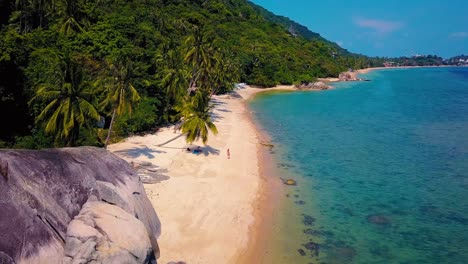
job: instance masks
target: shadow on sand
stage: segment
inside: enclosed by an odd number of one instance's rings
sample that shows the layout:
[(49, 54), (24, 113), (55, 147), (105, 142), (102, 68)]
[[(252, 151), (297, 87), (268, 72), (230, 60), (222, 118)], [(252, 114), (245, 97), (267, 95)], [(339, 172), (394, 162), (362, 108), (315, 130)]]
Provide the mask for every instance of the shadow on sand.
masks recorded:
[(169, 179), (170, 177), (165, 174), (169, 171), (167, 169), (163, 169), (156, 165), (150, 162), (142, 162), (140, 163), (132, 163), (132, 165), (136, 171), (142, 182), (142, 183), (147, 184), (153, 184), (161, 182)]
[(149, 148), (146, 146), (142, 147), (136, 147), (128, 149), (119, 150), (114, 152), (118, 154), (128, 158), (137, 158), (141, 156), (144, 156), (151, 159), (155, 157), (154, 154), (167, 153), (164, 151), (162, 151)]
[(204, 156), (213, 155), (219, 155), (220, 153), (221, 152), (217, 149), (213, 148), (209, 146), (205, 146), (201, 148), (202, 150), (202, 152)]

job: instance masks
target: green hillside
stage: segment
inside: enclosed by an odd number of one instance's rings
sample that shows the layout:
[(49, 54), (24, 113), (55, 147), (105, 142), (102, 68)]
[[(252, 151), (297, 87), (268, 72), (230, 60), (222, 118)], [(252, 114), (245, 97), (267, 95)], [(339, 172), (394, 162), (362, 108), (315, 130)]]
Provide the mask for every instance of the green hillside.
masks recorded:
[[(242, 82), (262, 86), (307, 82), (319, 77), (337, 76), (343, 70), (370, 66), (367, 57), (352, 54), (287, 18), (275, 16), (269, 12), (245, 0), (136, 0), (132, 1), (114, 0), (91, 1), (87, 0), (19, 0), (14, 3), (0, 5), (0, 75), (0, 109), (2, 113), (2, 129), (0, 133), (0, 145), (32, 148), (65, 145), (103, 145), (105, 129), (96, 129), (96, 114), (76, 105), (83, 115), (75, 116), (73, 120), (67, 117), (74, 108), (66, 106), (58, 112), (44, 113), (45, 107), (50, 104), (54, 93), (62, 99), (66, 96), (92, 95), (88, 101), (100, 115), (106, 117), (106, 128), (116, 107), (110, 100), (105, 108), (103, 104), (109, 96), (104, 90), (108, 89), (105, 80), (120, 78), (125, 87), (133, 87), (142, 99), (130, 101), (126, 111), (118, 111), (113, 133), (116, 137), (147, 130), (158, 125), (179, 120), (184, 112), (183, 107), (195, 99), (184, 96), (190, 84), (202, 87), (206, 97), (214, 93), (225, 92), (232, 88), (232, 82)], [(53, 118), (57, 125), (50, 125), (48, 118)]]

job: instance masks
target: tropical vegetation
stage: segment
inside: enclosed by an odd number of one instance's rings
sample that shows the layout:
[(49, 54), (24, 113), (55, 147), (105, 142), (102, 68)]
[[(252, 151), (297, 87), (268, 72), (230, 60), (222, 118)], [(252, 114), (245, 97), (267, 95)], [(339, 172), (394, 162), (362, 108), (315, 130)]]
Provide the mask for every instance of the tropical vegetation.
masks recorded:
[(19, 0), (0, 2), (0, 107), (1, 117), (0, 147), (40, 148), (45, 147), (87, 145), (103, 146), (129, 134), (145, 132), (163, 125), (177, 123), (189, 141), (199, 139), (206, 141), (209, 131), (216, 132), (210, 116), (210, 99), (213, 95), (232, 91), (235, 82), (243, 82), (263, 87), (312, 81), (316, 78), (334, 76), (347, 69), (380, 66), (383, 61), (351, 53), (302, 26), (286, 18), (277, 16), (246, 0), (97, 0)]

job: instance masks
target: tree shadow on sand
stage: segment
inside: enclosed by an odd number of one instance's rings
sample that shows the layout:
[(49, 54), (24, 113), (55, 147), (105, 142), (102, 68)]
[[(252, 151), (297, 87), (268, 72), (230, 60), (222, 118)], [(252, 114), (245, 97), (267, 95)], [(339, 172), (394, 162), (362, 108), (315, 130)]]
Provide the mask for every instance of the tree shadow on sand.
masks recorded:
[(227, 103), (218, 100), (216, 99), (212, 99), (210, 103), (215, 106), (225, 105)]
[(212, 121), (222, 120), (223, 118), (222, 116), (216, 113), (212, 112), (211, 114), (210, 112), (210, 117)]
[(144, 162), (138, 163), (132, 162), (132, 165), (136, 171), (142, 182), (142, 183), (147, 184), (153, 184), (161, 182), (169, 179), (170, 177), (165, 174), (169, 172), (168, 171), (167, 169), (160, 168), (160, 167), (150, 162)]
[(223, 108), (218, 108), (220, 109), (216, 109), (216, 111), (225, 112), (231, 112), (233, 111)]
[(205, 146), (201, 148), (202, 150), (203, 155), (205, 156), (214, 155), (218, 155), (218, 156), (220, 155), (220, 151), (219, 150), (209, 146)]
[(146, 146), (142, 147), (136, 147), (128, 149), (118, 150), (120, 151), (115, 151), (116, 154), (129, 158), (137, 158), (141, 156), (144, 156), (151, 159), (155, 157), (154, 154), (166, 153), (165, 151), (157, 150), (149, 148)]

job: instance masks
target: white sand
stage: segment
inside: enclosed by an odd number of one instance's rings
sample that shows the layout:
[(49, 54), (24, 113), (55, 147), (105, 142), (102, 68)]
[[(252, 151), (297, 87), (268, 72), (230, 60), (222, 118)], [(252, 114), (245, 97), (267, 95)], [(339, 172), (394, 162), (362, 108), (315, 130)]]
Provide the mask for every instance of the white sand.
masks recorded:
[[(162, 234), (158, 241), (161, 251), (161, 257), (157, 262), (166, 264), (171, 261), (183, 261), (189, 263), (236, 263), (239, 256), (246, 250), (256, 214), (255, 210), (263, 180), (259, 173), (257, 150), (259, 146), (259, 137), (255, 128), (251, 122), (244, 101), (257, 92), (266, 90), (247, 87), (237, 91), (243, 98), (232, 96), (220, 96), (213, 98), (216, 105), (214, 111), (215, 123), (219, 132), (218, 136), (209, 136), (208, 146), (203, 146), (199, 141), (193, 144), (202, 146), (203, 154), (197, 155), (185, 151), (187, 145), (183, 136), (163, 146), (158, 145), (178, 135), (172, 128), (164, 128), (152, 135), (131, 137), (122, 142), (108, 146), (110, 150), (131, 163), (150, 162), (156, 166), (164, 180), (155, 184), (145, 184), (146, 191), (162, 223)], [(292, 88), (282, 87), (272, 90), (288, 90)], [(227, 158), (227, 148), (230, 148), (231, 158)]]

